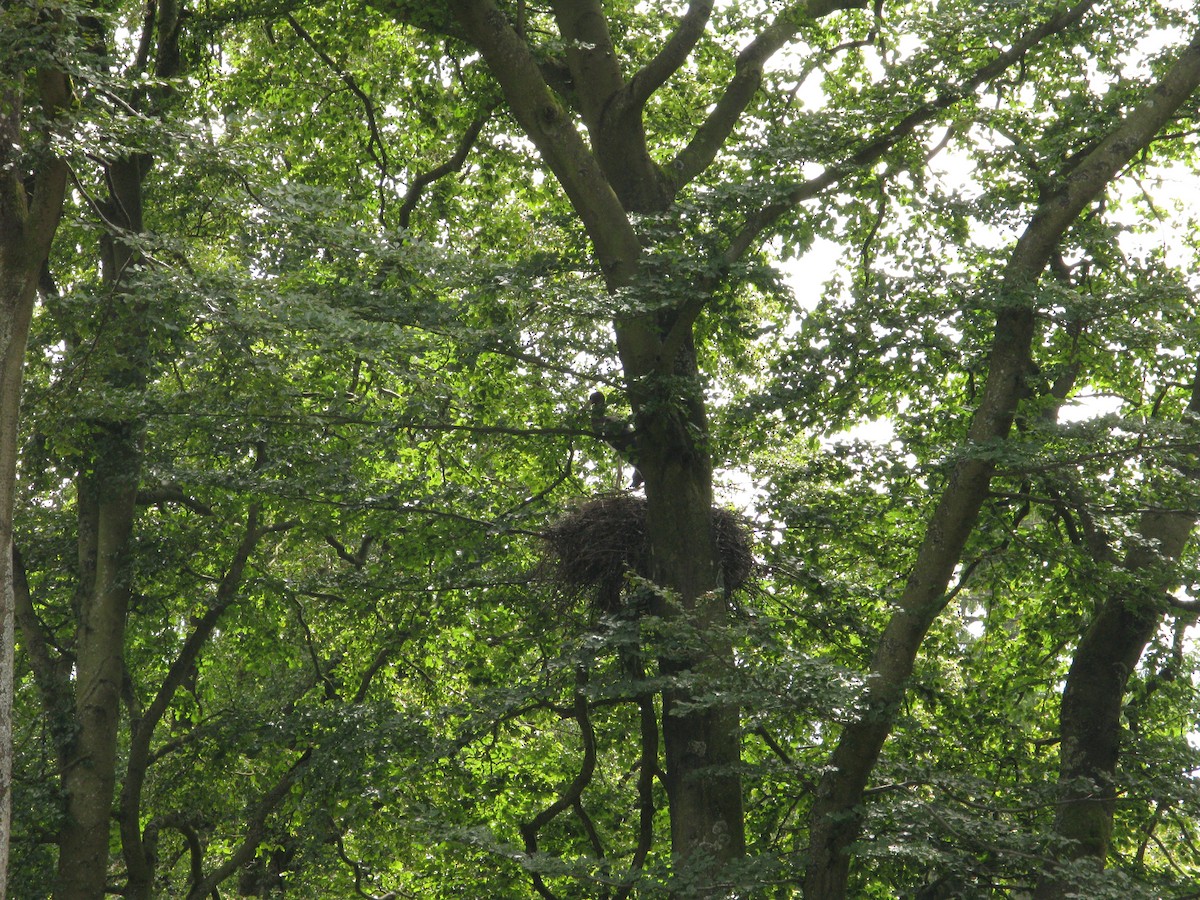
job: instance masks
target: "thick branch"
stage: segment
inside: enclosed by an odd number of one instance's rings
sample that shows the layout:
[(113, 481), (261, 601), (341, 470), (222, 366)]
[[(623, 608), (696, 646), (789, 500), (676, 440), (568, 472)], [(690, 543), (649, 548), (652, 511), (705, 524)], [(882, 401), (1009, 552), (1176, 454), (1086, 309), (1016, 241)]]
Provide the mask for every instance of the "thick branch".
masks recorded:
[(687, 60), (692, 50), (703, 35), (713, 9), (713, 0), (691, 0), (688, 9), (680, 19), (677, 28), (656, 56), (634, 75), (627, 87), (629, 103), (640, 110), (656, 90), (662, 86)]
[[(1060, 718), (1060, 786), (1065, 790), (1056, 815), (1055, 832), (1069, 843), (1068, 859), (1091, 859), (1099, 869), (1103, 867), (1109, 851), (1117, 793), (1114, 781), (1120, 752), (1123, 706), (1128, 680), (1160, 622), (1168, 590), (1178, 583), (1172, 567), (1180, 558), (1197, 522), (1195, 512), (1151, 511), (1140, 516), (1136, 539), (1123, 560), (1123, 568), (1136, 577), (1112, 591), (1079, 642), (1063, 691)], [(1067, 895), (1073, 886), (1060, 872), (1046, 871), (1034, 895), (1040, 900), (1056, 900)], [(1200, 416), (1200, 366), (1194, 378), (1185, 417)]]
[(1150, 91), (1150, 96), (1129, 113), (1119, 128), (1113, 131), (1071, 172), (1062, 189), (1040, 205), (1029, 227), (1021, 237), (1006, 273), (1006, 278), (1031, 277), (1042, 269), (1049, 260), (1062, 233), (1083, 209), (1093, 201), (1112, 179), (1136, 154), (1150, 144), (1161, 128), (1173, 118), (1175, 112), (1191, 95), (1200, 81), (1200, 32), (1198, 32), (1165, 77)]
[(364, 703), (371, 685), (374, 678), (390, 661), (397, 648), (391, 641), (378, 650), (374, 658), (360, 677), (358, 687), (353, 695), (352, 704), (359, 705)]
[(212, 508), (184, 492), (178, 484), (161, 484), (154, 487), (139, 487), (137, 495), (137, 501), (139, 505), (153, 505), (165, 503), (177, 503), (201, 515), (210, 516), (215, 514)]
[(618, 198), (570, 118), (544, 80), (529, 49), (492, 0), (451, 0), (450, 4), (471, 43), (480, 51), (501, 86), (513, 113), (557, 179), (582, 220), (593, 245), (609, 286), (626, 285), (633, 277), (641, 251), (639, 241)]
[(591, 430), (567, 427), (526, 427), (495, 425), (473, 425), (414, 421), (398, 423), (398, 427), (423, 431), (443, 431), (448, 432), (459, 431), (473, 434), (492, 435), (498, 434), (525, 437), (592, 437), (604, 439), (604, 435)]
[[(28, 197), (23, 181), (21, 118), (23, 99), (22, 78), (9, 78), (0, 89), (0, 896), (6, 893), (8, 881), (8, 847), (12, 807), (12, 756), (14, 683), (15, 597), (12, 548), (18, 427), (24, 360), (39, 276), (47, 257), (62, 210), (67, 174), (66, 162), (54, 153), (47, 153), (38, 170), (33, 198)], [(54, 126), (70, 102), (70, 82), (62, 71), (41, 68), (36, 75), (47, 131)], [(49, 134), (42, 133), (37, 143), (48, 142)]]
[[(20, 83), (0, 89), (0, 233), (4, 233), (0, 249), (7, 278), (10, 274), (9, 265), (23, 268), (30, 281), (35, 280), (49, 248), (60, 217), (67, 180), (68, 166), (63, 159), (55, 155), (47, 155), (37, 172), (33, 196), (27, 196), (22, 178), (23, 172), (17, 158), (21, 144), (20, 106), (22, 99)], [(51, 123), (70, 107), (71, 93), (70, 79), (62, 72), (42, 68), (36, 75), (43, 115)]]
[(589, 131), (595, 132), (599, 128), (605, 110), (612, 98), (624, 89), (624, 81), (601, 2), (597, 0), (553, 0), (552, 5), (561, 36), (566, 48), (566, 57), (581, 110)]
[(839, 10), (866, 8), (869, 0), (806, 0), (783, 10), (774, 21), (742, 50), (735, 63), (735, 72), (715, 106), (689, 143), (676, 157), (668, 168), (674, 190), (685, 185), (704, 171), (711, 164), (761, 86), (764, 67), (767, 61), (794, 38), (804, 23)]
[[(815, 197), (841, 180), (873, 163), (939, 112), (953, 105), (980, 85), (994, 78), (1019, 61), (1037, 43), (1077, 22), (1097, 0), (1083, 0), (1075, 6), (1026, 35), (1005, 52), (961, 84), (914, 110), (885, 132), (867, 143), (841, 164), (827, 168), (818, 176), (796, 185), (780, 200), (767, 204), (748, 217), (742, 228), (730, 242), (722, 256), (720, 272), (736, 263), (760, 241), (762, 235), (799, 204)], [(710, 292), (717, 279), (696, 285), (691, 296), (680, 308), (669, 333), (663, 342), (662, 359), (671, 359), (708, 302)], [(754, 42), (764, 40), (776, 26), (781, 31), (771, 39), (782, 46), (792, 35), (783, 36), (786, 24), (778, 20)], [(728, 131), (706, 151), (712, 154), (706, 159), (683, 165), (703, 164), (691, 177), (709, 164), (727, 135)], [(728, 130), (733, 128), (741, 111), (731, 109)], [(690, 144), (673, 165), (677, 167), (691, 149)], [(761, 50), (769, 50), (763, 60), (779, 48), (770, 49), (769, 41)], [(746, 104), (757, 89), (756, 85), (745, 98)], [(692, 143), (699, 140), (707, 122)], [(721, 110), (719, 103), (710, 120)], [(754, 46), (753, 42), (742, 54), (748, 53)], [(761, 77), (761, 61), (757, 67)]]
[[(60, 216), (68, 175), (68, 164), (60, 156), (50, 157), (37, 174), (37, 183), (30, 207), (27, 228), (27, 239), (34, 242), (30, 247), (31, 258), (39, 259), (46, 255)], [(60, 71), (43, 70), (38, 72), (38, 84), (43, 109), (47, 118), (53, 118), (64, 113), (69, 108), (72, 94), (69, 77)]]
[(156, 856), (160, 833), (163, 828), (172, 828), (181, 834), (188, 848), (190, 862), (189, 869), (189, 877), (195, 883), (203, 878), (203, 865), (204, 855), (202, 842), (191, 818), (188, 814), (178, 811), (154, 818), (147, 824), (145, 831), (145, 843), (147, 855)]
[[(500, 84), (512, 112), (563, 189), (589, 236), (607, 287), (614, 291), (634, 283), (642, 251), (641, 243), (612, 184), (543, 77), (530, 49), (492, 0), (451, 0), (450, 5), (470, 42), (480, 51), (493, 75)], [(616, 324), (618, 349), (629, 380), (637, 380), (657, 366), (662, 341), (653, 317), (633, 315), (619, 318)], [(652, 178), (637, 186), (651, 195), (655, 194), (657, 178)], [(632, 152), (628, 158), (634, 163), (648, 164), (648, 155)], [(631, 150), (623, 143), (618, 150)]]

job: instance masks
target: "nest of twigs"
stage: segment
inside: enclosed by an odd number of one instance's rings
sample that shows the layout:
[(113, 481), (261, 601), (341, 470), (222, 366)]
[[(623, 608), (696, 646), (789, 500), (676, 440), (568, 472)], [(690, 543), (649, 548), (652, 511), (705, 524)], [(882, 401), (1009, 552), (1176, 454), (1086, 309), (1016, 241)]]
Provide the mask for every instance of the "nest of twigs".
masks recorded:
[[(618, 608), (627, 571), (648, 578), (648, 544), (646, 532), (646, 500), (633, 494), (612, 494), (595, 498), (574, 508), (549, 525), (543, 535), (547, 546), (549, 567), (552, 581), (571, 594), (588, 594), (602, 611), (613, 611)], [(713, 508), (712, 519), (724, 586), (727, 591), (736, 590), (748, 581), (754, 569), (750, 532), (742, 518), (728, 509)]]

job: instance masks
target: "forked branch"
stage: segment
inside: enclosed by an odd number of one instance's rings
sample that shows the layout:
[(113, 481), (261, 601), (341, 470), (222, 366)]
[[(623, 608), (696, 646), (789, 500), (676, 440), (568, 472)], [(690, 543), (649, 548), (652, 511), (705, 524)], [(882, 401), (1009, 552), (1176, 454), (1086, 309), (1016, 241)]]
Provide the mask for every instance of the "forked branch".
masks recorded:
[[(520, 830), (525, 843), (525, 852), (532, 859), (538, 852), (538, 832), (565, 810), (577, 807), (582, 810), (581, 802), (582, 794), (591, 781), (596, 766), (596, 736), (590, 717), (589, 703), (585, 691), (588, 679), (586, 670), (581, 667), (576, 671), (576, 684), (573, 708), (573, 716), (579, 724), (583, 755), (579, 772), (564, 792), (549, 806), (527, 823), (521, 824)], [(556, 896), (545, 883), (538, 871), (532, 871), (532, 881), (537, 892), (548, 900), (555, 900)]]
[(465, 130), (452, 155), (446, 162), (416, 176), (409, 187), (399, 212), (399, 225), (402, 230), (408, 230), (412, 215), (423, 194), (428, 186), (448, 175), (461, 171), (484, 126), (490, 117), (494, 107), (489, 107), (472, 121)]

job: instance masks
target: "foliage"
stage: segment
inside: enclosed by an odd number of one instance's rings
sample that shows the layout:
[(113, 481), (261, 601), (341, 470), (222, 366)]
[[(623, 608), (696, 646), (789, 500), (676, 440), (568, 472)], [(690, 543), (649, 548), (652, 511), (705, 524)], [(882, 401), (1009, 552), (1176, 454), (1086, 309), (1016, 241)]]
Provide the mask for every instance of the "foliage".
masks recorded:
[[(721, 3), (685, 61), (649, 99), (641, 118), (654, 166), (669, 174), (747, 63), (738, 54), (774, 26), (792, 30), (712, 160), (661, 209), (629, 212), (644, 257), (629, 284), (616, 285), (556, 175), (447, 4), (238, 3), (186, 6), (177, 78), (150, 75), (141, 6), (6, 5), (0, 47), (29, 32), (28, 57), (0, 52), (6, 75), (54, 62), (71, 69), (77, 106), (53, 139), (76, 179), (43, 283), (26, 361), (16, 538), (33, 614), (18, 650), (13, 897), (50, 896), (63, 824), (62, 751), (77, 724), (52, 687), (69, 683), (81, 630), (86, 486), (129, 462), (103, 442), (113, 422), (131, 425), (140, 457), (130, 560), (109, 887), (122, 892), (132, 876), (126, 827), (141, 835), (156, 897), (220, 890), (245, 896), (450, 897), (800, 896), (819, 786), (840, 738), (864, 719), (881, 637), (899, 606), (941, 496), (969, 460), (993, 472), (859, 808), (849, 896), (1013, 896), (1037, 890), (1051, 867), (1086, 897), (1188, 897), (1200, 875), (1195, 607), (1195, 547), (1137, 568), (1147, 511), (1195, 515), (1196, 227), (1184, 198), (1167, 190), (1195, 180), (1195, 97), (1065, 231), (1042, 278), (1022, 295), (1001, 277), (1016, 240), (1104, 136), (1168, 69), (1198, 22), (1191, 4), (1100, 2), (983, 78), (1008, 48), (1066, 8), (1060, 3), (818, 4)], [(727, 483), (709, 520), (730, 589), (719, 622), (696, 621), (674, 586), (653, 583), (641, 496), (609, 491), (618, 461), (589, 423), (586, 398), (598, 387), (630, 397), (632, 419), (676, 422)], [(1149, 595), (1155, 624), (1125, 691), (1108, 867), (1077, 859), (1055, 824), (1058, 804), (1080, 786), (1061, 777), (1060, 705), (1080, 641), (1109, 601)], [(660, 720), (712, 716), (736, 706), (747, 853), (716, 875), (675, 856)], [(981, 443), (970, 432), (993, 362), (997, 318), (1028, 299), (1035, 316), (1032, 360), (1011, 434)], [(642, 398), (621, 365), (628, 322), (669, 322), (695, 308), (696, 382), (672, 369)], [(569, 117), (588, 116), (554, 4), (503, 2)], [(601, 5), (627, 77), (656, 55), (692, 6), (617, 2)], [(144, 227), (130, 234), (104, 215), (113, 162), (144, 160)], [(139, 259), (114, 290), (99, 261), (113, 240)], [(700, 394), (709, 430), (674, 416)], [(22, 28), (74, 29), (67, 49)], [(780, 206), (740, 255), (728, 251)], [(599, 586), (594, 610), (577, 602), (580, 589)]]

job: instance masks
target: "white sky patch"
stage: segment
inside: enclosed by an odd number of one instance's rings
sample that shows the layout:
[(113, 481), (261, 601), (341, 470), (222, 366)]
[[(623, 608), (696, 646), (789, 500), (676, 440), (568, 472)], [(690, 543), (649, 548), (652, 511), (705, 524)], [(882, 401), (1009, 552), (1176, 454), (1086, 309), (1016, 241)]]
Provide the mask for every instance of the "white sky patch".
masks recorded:
[(837, 243), (822, 237), (817, 237), (810, 248), (799, 259), (788, 262), (781, 269), (784, 281), (793, 293), (797, 312), (808, 313), (815, 309), (823, 294), (826, 285), (843, 265), (843, 247)]
[(881, 446), (889, 446), (896, 443), (895, 427), (893, 422), (888, 419), (877, 419), (859, 423), (846, 430), (821, 438), (821, 444), (827, 448), (837, 444), (855, 442), (863, 442)]
[(759, 503), (765, 496), (764, 490), (756, 483), (752, 472), (728, 468), (719, 468), (714, 473), (716, 499), (719, 504), (730, 504), (745, 513), (750, 514), (759, 507)]
[(1120, 412), (1124, 401), (1119, 397), (1107, 394), (1082, 394), (1068, 400), (1058, 411), (1058, 422), (1064, 424), (1077, 423)]
[[(1180, 163), (1155, 168), (1152, 172), (1139, 178), (1128, 178), (1120, 183), (1121, 197), (1130, 205), (1119, 211), (1118, 221), (1130, 227), (1117, 236), (1123, 251), (1130, 256), (1143, 257), (1155, 251), (1160, 251), (1166, 265), (1188, 273), (1192, 289), (1200, 289), (1200, 277), (1192, 235), (1195, 224), (1198, 195), (1196, 171)], [(1146, 214), (1146, 207), (1157, 226), (1149, 229), (1137, 227)], [(1143, 210), (1132, 212), (1131, 205), (1142, 205)]]

